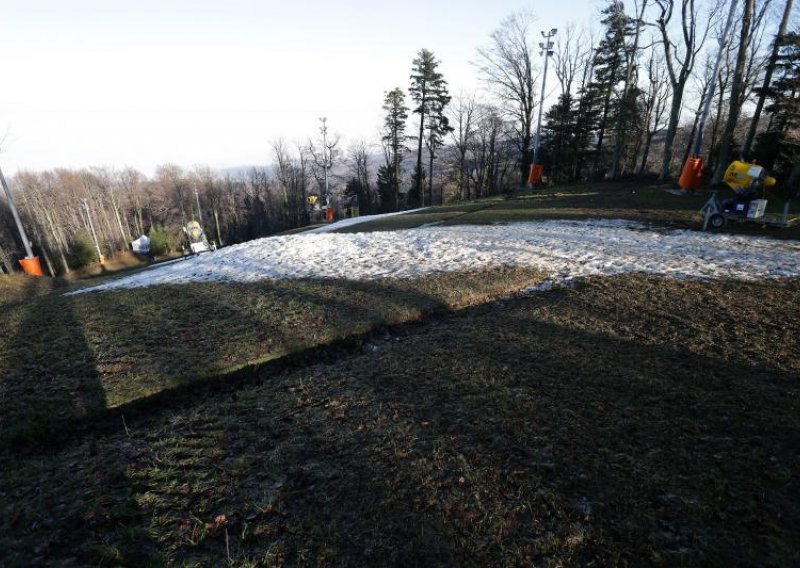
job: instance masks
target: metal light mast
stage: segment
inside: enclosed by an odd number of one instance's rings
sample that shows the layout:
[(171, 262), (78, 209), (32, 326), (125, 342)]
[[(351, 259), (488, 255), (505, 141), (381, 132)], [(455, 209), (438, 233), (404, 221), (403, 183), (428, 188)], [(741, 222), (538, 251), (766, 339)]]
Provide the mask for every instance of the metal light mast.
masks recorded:
[(20, 218), (10, 191), (5, 178), (0, 168), (0, 181), (6, 196), (15, 222), (26, 252), (26, 258), (30, 259), (34, 258), (30, 242), (28, 239)]
[(544, 69), (542, 81), (542, 86), (540, 96), (536, 136), (533, 151), (533, 164), (537, 164), (541, 137), (541, 125), (544, 100), (549, 57), (553, 55), (553, 43), (550, 39), (555, 36), (557, 32), (557, 28), (553, 28), (547, 33), (542, 31), (541, 34), (545, 41), (539, 43), (540, 51), (540, 55), (544, 55)]

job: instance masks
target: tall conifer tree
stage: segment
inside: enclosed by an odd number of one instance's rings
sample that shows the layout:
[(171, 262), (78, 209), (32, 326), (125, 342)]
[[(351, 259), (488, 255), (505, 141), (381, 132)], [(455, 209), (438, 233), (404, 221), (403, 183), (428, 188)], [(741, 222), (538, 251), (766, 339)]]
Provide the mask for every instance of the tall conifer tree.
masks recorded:
[(405, 104), (405, 95), (400, 88), (396, 88), (385, 95), (383, 108), (385, 112), (384, 126), (382, 140), (385, 152), (386, 166), (382, 176), (388, 186), (383, 192), (391, 192), (394, 209), (399, 208), (399, 194), (402, 156), (402, 152), (405, 148), (406, 137), (405, 133), (406, 123), (408, 116), (408, 108)]
[(597, 140), (595, 148), (595, 158), (594, 162), (596, 171), (601, 158), (607, 131), (614, 122), (621, 107), (615, 104), (620, 96), (619, 87), (626, 77), (628, 64), (631, 59), (628, 53), (628, 37), (635, 33), (636, 27), (635, 21), (626, 14), (623, 3), (618, 0), (612, 0), (602, 12), (604, 18), (600, 21), (605, 27), (605, 35), (596, 49), (593, 64), (596, 78), (588, 89), (595, 91), (594, 100), (598, 101), (598, 121), (596, 127)]
[(418, 115), (420, 119), (417, 152), (417, 160), (414, 175), (414, 184), (409, 197), (410, 204), (424, 203), (423, 192), (423, 181), (425, 177), (422, 160), (422, 150), (425, 139), (426, 121), (438, 113), (440, 116), (450, 99), (447, 88), (447, 83), (441, 73), (437, 70), (439, 63), (432, 52), (426, 49), (422, 49), (413, 61), (412, 73), (410, 77), (411, 83), (409, 90), (411, 97), (417, 106), (412, 111)]

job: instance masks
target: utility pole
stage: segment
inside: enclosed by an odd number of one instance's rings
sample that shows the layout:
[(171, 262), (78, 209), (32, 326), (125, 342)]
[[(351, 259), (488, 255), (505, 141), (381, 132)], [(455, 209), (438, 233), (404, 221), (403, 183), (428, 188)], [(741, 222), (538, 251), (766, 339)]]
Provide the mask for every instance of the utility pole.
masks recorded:
[(98, 256), (98, 261), (102, 266), (104, 262), (104, 258), (101, 251), (97, 237), (92, 218), (87, 199), (83, 199), (82, 202), (85, 209), (90, 228), (95, 245)]
[(0, 181), (6, 196), (21, 239), (25, 248), (26, 254), (26, 258), (30, 259), (34, 258), (31, 245), (28, 239), (20, 218), (12, 196), (1, 168), (0, 169)]
[(545, 41), (539, 43), (540, 51), (540, 55), (544, 55), (544, 69), (542, 81), (542, 86), (540, 96), (536, 134), (533, 151), (533, 166), (538, 164), (541, 135), (541, 126), (544, 100), (549, 58), (553, 55), (553, 43), (550, 39), (555, 36), (557, 32), (557, 28), (553, 28), (547, 33), (542, 31), (541, 34)]

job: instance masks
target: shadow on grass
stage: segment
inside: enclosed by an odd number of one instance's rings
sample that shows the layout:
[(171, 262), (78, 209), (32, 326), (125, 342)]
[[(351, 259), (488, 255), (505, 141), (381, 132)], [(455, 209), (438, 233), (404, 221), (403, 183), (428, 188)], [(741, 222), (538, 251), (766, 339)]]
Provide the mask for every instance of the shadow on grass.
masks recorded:
[[(36, 546), (29, 548), (22, 541), (13, 538), (6, 542), (0, 555), (1, 565), (41, 565), (55, 562), (91, 564), (130, 564), (142, 562), (144, 553), (155, 561), (159, 556), (147, 533), (136, 528), (145, 521), (132, 497), (133, 491), (123, 466), (111, 460), (95, 464), (89, 476), (81, 463), (74, 462), (39, 481), (34, 491), (43, 506), (32, 511), (12, 506), (6, 499), (14, 493), (9, 481), (20, 473), (20, 461), (8, 455), (10, 460), (4, 468), (2, 488), (5, 522), (27, 533)], [(50, 298), (41, 303), (33, 302), (33, 293), (16, 307), (17, 326), (7, 349), (11, 353), (1, 385), (3, 396), (0, 400), (0, 445), (12, 450), (50, 447), (60, 436), (59, 431), (79, 419), (88, 419), (106, 409), (105, 390), (96, 368), (93, 351), (87, 343), (70, 301), (63, 298)], [(78, 487), (85, 501), (66, 503), (62, 498), (63, 490)], [(111, 514), (115, 517), (114, 527), (98, 539), (96, 529)], [(85, 460), (91, 461), (98, 451), (94, 443), (85, 447)], [(58, 521), (71, 529), (64, 532), (49, 530)], [(45, 465), (50, 461), (46, 455), (39, 458)], [(114, 487), (107, 492), (106, 481)]]
[[(99, 451), (87, 461), (126, 469), (135, 480), (136, 498), (147, 514), (137, 529), (154, 533), (170, 561), (203, 564), (224, 563), (229, 549), (234, 562), (359, 565), (617, 564), (622, 563), (788, 565), (797, 562), (800, 489), (792, 472), (800, 468), (794, 449), (799, 441), (797, 399), (785, 396), (797, 377), (768, 364), (731, 364), (709, 351), (698, 353), (664, 340), (685, 330), (677, 323), (659, 330), (655, 344), (619, 336), (638, 324), (634, 316), (597, 310), (598, 322), (581, 321), (581, 312), (595, 306), (567, 303), (572, 294), (557, 292), (546, 296), (476, 308), (429, 321), (427, 326), (395, 328), (395, 337), (331, 354), (337, 365), (321, 365), (316, 357), (283, 374), (265, 365), (246, 370), (254, 384), (222, 392), (186, 393), (175, 405), (151, 406), (130, 424), (132, 439), (122, 432), (89, 432)], [(62, 478), (88, 442), (78, 441), (57, 454), (58, 462), (42, 467), (40, 458), (26, 458), (20, 467), (32, 469), (25, 485), (53, 475)], [(112, 510), (119, 485), (110, 479), (103, 487)], [(17, 487), (24, 506), (31, 498), (30, 487)], [(81, 489), (70, 488), (66, 499), (84, 499)], [(242, 377), (241, 372), (219, 378), (221, 384)], [(4, 527), (5, 538), (13, 538), (20, 529)], [(88, 474), (83, 481), (89, 487), (98, 483)]]
[[(10, 369), (3, 383), (4, 392), (2, 445), (26, 451), (36, 451), (36, 445), (57, 446), (73, 432), (101, 424), (121, 427), (121, 414), (144, 412), (151, 407), (192, 399), (196, 390), (236, 388), (244, 380), (251, 380), (261, 364), (276, 371), (319, 357), (324, 358), (359, 343), (382, 327), (417, 319), (432, 311), (444, 309), (444, 302), (422, 293), (392, 285), (338, 281), (263, 282), (256, 285), (202, 286), (177, 286), (158, 290), (109, 293), (90, 297), (54, 297), (19, 309), (19, 333), (5, 344)], [(221, 372), (245, 365), (235, 376), (220, 377)], [(82, 326), (91, 328), (93, 346), (87, 345)], [(92, 315), (78, 322), (73, 311), (79, 309)], [(219, 295), (222, 288), (230, 295)], [(102, 355), (95, 361), (94, 352)]]
[[(257, 284), (257, 295), (249, 301), (227, 301), (216, 296), (212, 288), (181, 289), (185, 310), (197, 313), (213, 321), (236, 322), (237, 329), (231, 337), (247, 337), (255, 349), (247, 352), (247, 359), (233, 365), (241, 369), (225, 372), (232, 362), (223, 351), (229, 347), (230, 337), (218, 344), (207, 340), (202, 352), (190, 346), (183, 357), (197, 356), (206, 372), (190, 375), (174, 373), (155, 378), (149, 393), (138, 397), (128, 397), (118, 405), (118, 410), (128, 415), (156, 412), (163, 406), (166, 411), (188, 406), (212, 392), (236, 390), (244, 384), (264, 380), (267, 376), (310, 363), (332, 361), (375, 337), (384, 335), (393, 326), (417, 322), (426, 315), (448, 311), (443, 301), (428, 295), (383, 283), (333, 280), (329, 281), (268, 281)], [(183, 313), (180, 324), (163, 317), (153, 340), (152, 364), (168, 359), (171, 355), (163, 351), (164, 346), (185, 335), (188, 326)], [(262, 303), (264, 297), (283, 306), (272, 311), (269, 304)], [(202, 326), (198, 323), (194, 329), (201, 332)], [(126, 314), (133, 318), (133, 311)], [(202, 340), (202, 334), (194, 340)]]
[[(501, 558), (517, 563), (578, 562), (750, 563), (781, 564), (797, 561), (798, 486), (789, 472), (800, 466), (792, 450), (800, 440), (796, 417), (797, 405), (781, 394), (795, 379), (764, 367), (727, 366), (725, 360), (698, 356), (682, 349), (653, 347), (608, 336), (570, 330), (529, 317), (506, 315), (496, 336), (456, 330), (470, 328), (470, 319), (458, 317), (438, 333), (421, 333), (414, 345), (397, 347), (384, 364), (363, 359), (342, 371), (353, 378), (328, 389), (323, 383), (338, 377), (319, 377), (317, 399), (336, 400), (342, 387), (370, 400), (370, 412), (356, 409), (337, 426), (338, 404), (307, 413), (312, 435), (320, 438), (309, 453), (293, 459), (317, 472), (286, 498), (302, 503), (299, 513), (308, 524), (325, 528), (327, 545), (357, 564), (383, 558), (402, 563), (426, 558), (434, 563), (491, 563)], [(437, 535), (438, 548), (417, 537), (425, 533)], [(325, 470), (341, 474), (335, 483), (326, 483)], [(517, 330), (503, 338), (502, 329)]]
[(82, 329), (73, 312), (70, 302), (60, 298), (48, 298), (38, 303), (34, 298), (36, 282), (31, 282), (31, 291), (26, 300), (8, 308), (14, 315), (15, 331), (8, 341), (6, 368), (1, 387), (3, 395), (0, 402), (0, 446), (7, 444), (22, 444), (40, 441), (58, 428), (66, 419), (91, 415), (105, 408), (105, 393), (96, 369), (93, 353), (87, 344)]

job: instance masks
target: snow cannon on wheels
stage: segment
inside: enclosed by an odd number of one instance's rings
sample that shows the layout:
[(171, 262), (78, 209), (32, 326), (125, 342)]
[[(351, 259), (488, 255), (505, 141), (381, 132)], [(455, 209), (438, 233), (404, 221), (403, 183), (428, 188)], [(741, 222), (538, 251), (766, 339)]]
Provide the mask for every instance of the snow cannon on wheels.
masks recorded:
[(774, 186), (776, 182), (775, 178), (768, 175), (768, 171), (758, 164), (740, 161), (733, 161), (725, 172), (723, 180), (736, 194), (732, 197), (721, 201), (715, 191), (701, 209), (704, 216), (703, 231), (708, 228), (719, 229), (723, 227), (730, 221), (756, 222), (764, 226), (769, 225), (788, 227), (796, 221), (788, 219), (788, 201), (786, 204), (782, 217), (775, 219), (765, 219), (765, 213), (768, 200), (764, 199), (766, 189)]
[(217, 249), (215, 243), (209, 244), (204, 231), (199, 222), (192, 220), (182, 229), (186, 238), (188, 247), (184, 249), (186, 254), (193, 254), (195, 255)]

